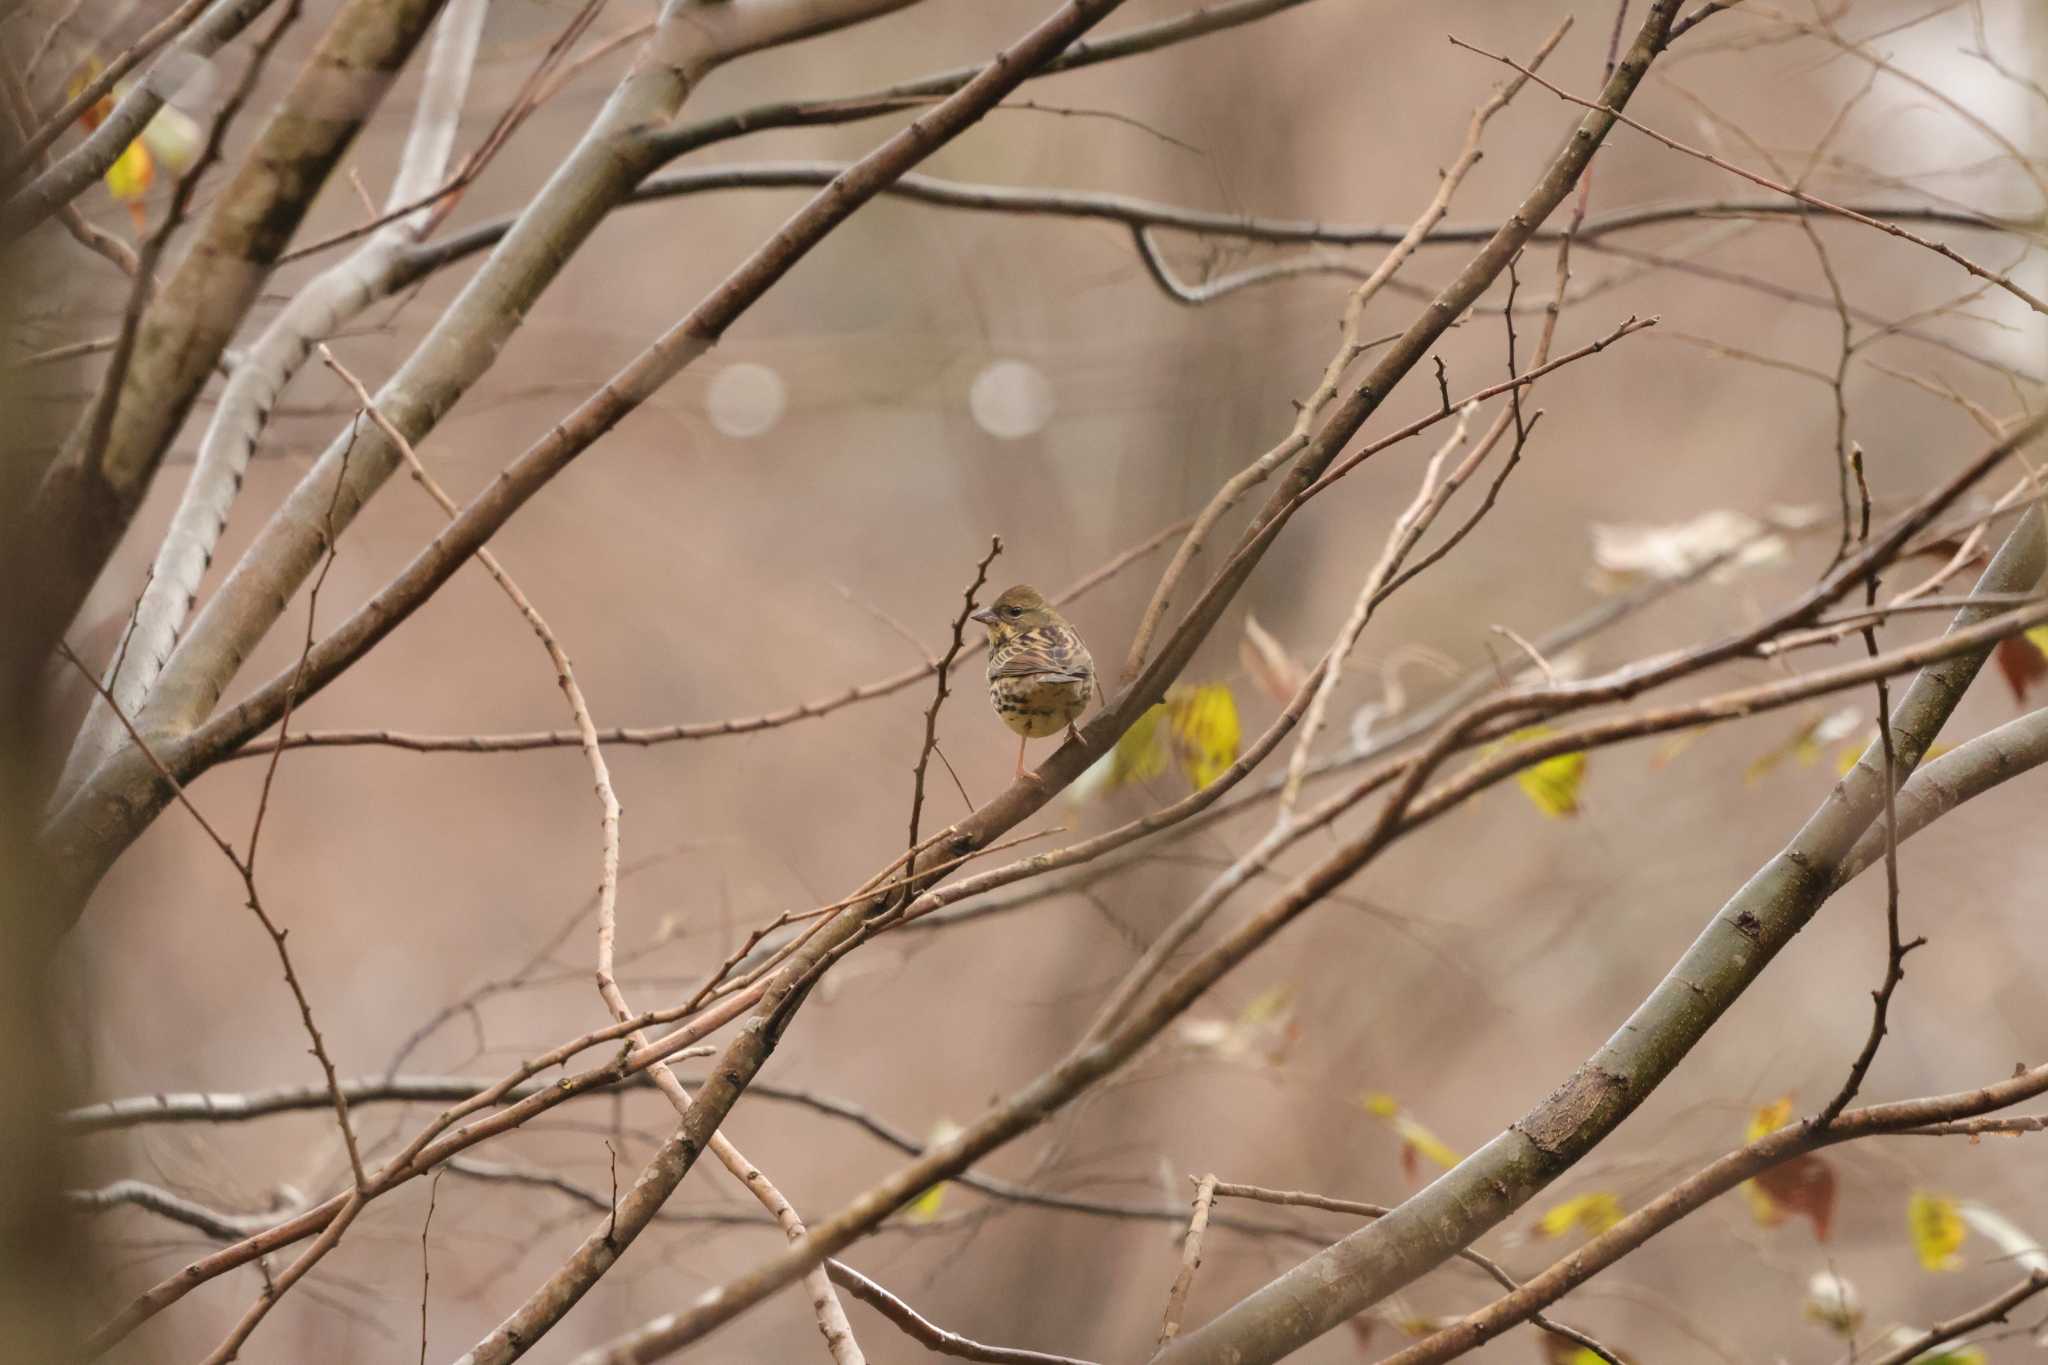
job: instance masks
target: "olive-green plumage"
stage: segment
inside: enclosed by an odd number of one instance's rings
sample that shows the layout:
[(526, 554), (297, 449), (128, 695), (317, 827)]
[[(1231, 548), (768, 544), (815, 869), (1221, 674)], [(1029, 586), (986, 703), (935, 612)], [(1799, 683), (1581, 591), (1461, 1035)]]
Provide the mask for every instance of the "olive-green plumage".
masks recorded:
[(1025, 740), (1053, 735), (1064, 727), (1077, 739), (1072, 725), (1086, 708), (1095, 689), (1094, 665), (1076, 630), (1033, 588), (1021, 584), (1005, 590), (991, 606), (972, 616), (987, 627), (989, 646), (987, 677), (991, 702), (1005, 723), (1020, 736), (1017, 776), (1024, 777), (1023, 758)]

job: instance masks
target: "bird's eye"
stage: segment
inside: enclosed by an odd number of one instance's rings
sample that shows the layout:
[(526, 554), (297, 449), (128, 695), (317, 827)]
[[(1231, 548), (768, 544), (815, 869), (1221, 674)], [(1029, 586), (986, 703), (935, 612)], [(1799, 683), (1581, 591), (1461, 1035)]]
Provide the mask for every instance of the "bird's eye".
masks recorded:
[(1006, 615), (1013, 618), (1017, 617), (1021, 615), (1021, 609), (1015, 606), (1011, 606), (1004, 609)]

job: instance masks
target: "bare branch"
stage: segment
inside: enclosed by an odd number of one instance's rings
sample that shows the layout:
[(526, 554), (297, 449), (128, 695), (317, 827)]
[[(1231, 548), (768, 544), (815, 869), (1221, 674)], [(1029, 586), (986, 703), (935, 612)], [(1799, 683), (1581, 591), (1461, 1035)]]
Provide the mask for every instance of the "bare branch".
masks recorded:
[(1091, 1365), (1075, 1358), (1022, 1349), (988, 1345), (940, 1328), (881, 1285), (835, 1258), (824, 1264), (833, 1281), (876, 1310), (930, 1351), (957, 1358), (1000, 1365)]
[(1162, 1346), (1179, 1334), (1189, 1292), (1201, 1262), (1201, 1249), (1218, 1183), (1216, 1176), (1212, 1173), (1200, 1178), (1193, 1205), (1193, 1210), (1183, 1241), (1182, 1262), (1169, 1292), (1161, 1332), (1155, 1345)]

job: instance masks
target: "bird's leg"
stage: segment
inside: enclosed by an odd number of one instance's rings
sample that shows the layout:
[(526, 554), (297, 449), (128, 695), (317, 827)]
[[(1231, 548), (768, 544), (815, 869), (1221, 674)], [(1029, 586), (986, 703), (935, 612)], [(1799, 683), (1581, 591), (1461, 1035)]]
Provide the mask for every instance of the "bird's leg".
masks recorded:
[(1026, 775), (1023, 763), (1027, 737), (1020, 733), (1019, 742), (1019, 748), (1016, 763), (1015, 778), (1020, 780)]
[(1067, 728), (1067, 737), (1069, 741), (1078, 744), (1083, 743), (1082, 737), (1075, 722), (1070, 721)]

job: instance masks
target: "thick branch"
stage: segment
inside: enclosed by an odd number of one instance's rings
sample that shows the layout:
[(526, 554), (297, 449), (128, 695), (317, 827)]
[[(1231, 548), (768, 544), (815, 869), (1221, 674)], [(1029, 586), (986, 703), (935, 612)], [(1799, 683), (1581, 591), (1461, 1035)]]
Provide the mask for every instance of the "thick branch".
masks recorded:
[[(38, 654), (68, 625), (137, 510), (175, 433), (326, 178), (379, 102), (439, 8), (440, 0), (346, 0), (283, 100), (216, 199), (184, 258), (143, 314), (105, 426), (95, 404), (44, 481), (31, 520), (39, 537), (37, 597), (44, 638), (22, 642)], [(322, 503), (312, 514), (310, 568), (321, 554)]]
[[(1879, 757), (1868, 752), (1795, 838), (1715, 915), (1691, 949), (1605, 1046), (1534, 1110), (1390, 1215), (1297, 1266), (1182, 1340), (1159, 1358), (1174, 1363), (1274, 1360), (1395, 1291), (1502, 1221), (1594, 1147), (1664, 1079), (1819, 908), (1836, 886), (1836, 872), (1882, 809), (1885, 796)], [(1930, 667), (1913, 680), (1892, 720), (1899, 775), (1911, 773), (1987, 656), (1981, 649)], [(2037, 508), (2017, 525), (1976, 587), (1986, 593), (2027, 592), (2040, 580), (2044, 563), (2043, 520)], [(1970, 607), (1957, 615), (1957, 627), (1985, 620), (1991, 610)]]
[[(1844, 1112), (1825, 1128), (1810, 1122), (1787, 1126), (1717, 1159), (1501, 1299), (1431, 1337), (1388, 1358), (1381, 1365), (1434, 1365), (1467, 1353), (1550, 1304), (1714, 1198), (1785, 1161), (1840, 1142), (1985, 1114), (2048, 1092), (2048, 1066), (2037, 1066), (2005, 1081), (1974, 1090)], [(1886, 1359), (1909, 1360), (1915, 1351)], [(2048, 1285), (2046, 1272), (2035, 1289)]]
[[(180, 503), (156, 553), (118, 670), (110, 666), (103, 683), (121, 711), (139, 715), (183, 628), (271, 409), (314, 345), (394, 286), (388, 282), (427, 222), (424, 210), (387, 226), (355, 253), (306, 284), (238, 360), (210, 420)], [(453, 0), (437, 28), (412, 128), (386, 204), (410, 203), (444, 176), (489, 0)], [(124, 736), (109, 704), (96, 698), (74, 742), (56, 799), (60, 802), (118, 746)]]

